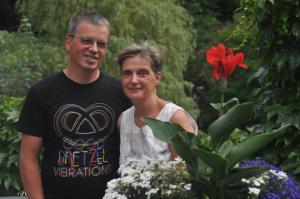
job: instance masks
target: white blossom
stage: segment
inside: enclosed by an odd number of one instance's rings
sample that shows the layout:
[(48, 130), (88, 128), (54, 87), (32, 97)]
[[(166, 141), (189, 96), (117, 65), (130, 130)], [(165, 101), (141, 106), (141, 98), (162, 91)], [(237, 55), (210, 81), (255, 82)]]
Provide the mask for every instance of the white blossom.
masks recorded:
[(258, 196), (260, 192), (260, 189), (256, 188), (249, 187), (249, 194), (256, 194), (254, 195)]
[(184, 162), (179, 158), (174, 161), (169, 161), (169, 162), (158, 160), (133, 160), (128, 162), (127, 164), (121, 165), (118, 171), (121, 177), (117, 179), (114, 179), (108, 182), (106, 192), (104, 199), (113, 199), (142, 198), (148, 199), (153, 198), (167, 197), (178, 198), (191, 198), (192, 194), (191, 189), (192, 184), (188, 183), (188, 173)]

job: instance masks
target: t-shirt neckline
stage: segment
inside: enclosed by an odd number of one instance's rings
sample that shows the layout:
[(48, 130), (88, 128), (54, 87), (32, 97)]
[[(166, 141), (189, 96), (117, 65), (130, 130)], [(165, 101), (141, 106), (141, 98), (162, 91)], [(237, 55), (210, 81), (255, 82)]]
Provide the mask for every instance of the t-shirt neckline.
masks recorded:
[(100, 81), (103, 76), (103, 72), (101, 72), (99, 73), (99, 77), (95, 80), (92, 82), (86, 84), (82, 84), (78, 83), (71, 79), (62, 71), (60, 72), (64, 79), (71, 84), (75, 86), (82, 87), (89, 87), (94, 85), (99, 81)]

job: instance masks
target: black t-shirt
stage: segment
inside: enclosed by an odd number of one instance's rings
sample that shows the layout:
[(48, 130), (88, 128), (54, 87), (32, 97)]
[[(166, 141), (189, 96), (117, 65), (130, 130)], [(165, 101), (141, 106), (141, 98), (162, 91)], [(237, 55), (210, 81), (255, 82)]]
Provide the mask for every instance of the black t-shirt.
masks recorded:
[(41, 165), (41, 172), (43, 187), (46, 199), (79, 198), (94, 199), (100, 199), (104, 194), (106, 187), (107, 181), (117, 176), (117, 170), (119, 166), (119, 132), (117, 126), (117, 120), (121, 112), (130, 107), (131, 103), (125, 96), (121, 88), (120, 82), (114, 78), (101, 73), (100, 77), (95, 81), (89, 84), (78, 84), (66, 77), (64, 73), (60, 72), (37, 83), (30, 90), (26, 98), (17, 126), (17, 130), (27, 134), (43, 138), (43, 153)]

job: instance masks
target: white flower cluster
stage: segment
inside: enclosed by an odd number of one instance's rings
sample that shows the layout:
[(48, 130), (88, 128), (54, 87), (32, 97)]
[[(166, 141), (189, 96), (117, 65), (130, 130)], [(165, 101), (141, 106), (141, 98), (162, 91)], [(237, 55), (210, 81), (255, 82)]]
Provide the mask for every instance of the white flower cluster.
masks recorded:
[(146, 199), (155, 198), (163, 199), (166, 198), (191, 198), (191, 184), (187, 183), (188, 177), (189, 175), (186, 169), (184, 162), (181, 160), (172, 161), (168, 162), (164, 161), (148, 160), (133, 160), (127, 164), (120, 167), (118, 171), (122, 177), (109, 181), (107, 186), (106, 193), (103, 199), (119, 199), (142, 198), (148, 198)]
[(275, 176), (277, 179), (277, 181), (282, 183), (286, 181), (288, 178), (287, 174), (286, 173), (282, 171), (278, 171), (270, 169), (266, 172), (262, 173), (259, 177), (253, 177), (248, 179), (244, 178), (241, 181), (246, 184), (248, 185), (248, 190), (249, 198), (254, 199), (259, 198), (261, 192), (264, 191), (265, 187), (269, 184), (271, 177), (271, 176)]

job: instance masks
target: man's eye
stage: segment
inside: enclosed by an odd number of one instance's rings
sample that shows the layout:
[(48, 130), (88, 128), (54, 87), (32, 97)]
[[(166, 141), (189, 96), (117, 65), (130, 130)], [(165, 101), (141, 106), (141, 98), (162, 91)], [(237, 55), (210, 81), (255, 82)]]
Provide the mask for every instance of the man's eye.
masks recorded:
[(92, 44), (93, 43), (92, 39), (84, 38), (82, 38), (81, 41), (83, 44)]
[(97, 41), (97, 46), (101, 48), (106, 48), (106, 43), (102, 41)]
[(121, 74), (124, 76), (129, 76), (131, 73), (129, 71), (125, 71)]

